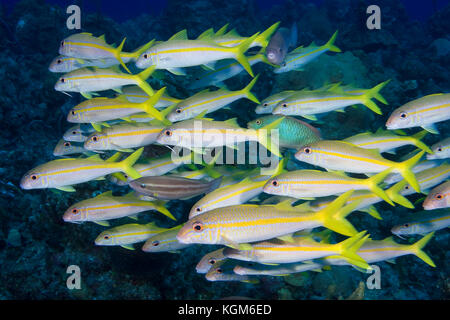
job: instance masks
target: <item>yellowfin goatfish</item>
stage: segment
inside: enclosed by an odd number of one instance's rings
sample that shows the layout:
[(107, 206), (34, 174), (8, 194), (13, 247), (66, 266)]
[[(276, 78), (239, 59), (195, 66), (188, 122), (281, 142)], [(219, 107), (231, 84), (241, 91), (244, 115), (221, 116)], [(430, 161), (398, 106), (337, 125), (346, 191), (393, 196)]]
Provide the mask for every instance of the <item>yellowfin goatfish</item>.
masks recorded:
[(273, 114), (295, 115), (304, 117), (311, 120), (315, 120), (317, 119), (315, 115), (332, 111), (341, 111), (345, 107), (357, 104), (362, 104), (374, 112), (381, 115), (382, 113), (378, 106), (371, 100), (386, 85), (388, 81), (386, 81), (377, 85), (371, 89), (367, 89), (363, 94), (357, 95), (345, 92), (340, 88), (336, 88), (333, 90), (325, 90), (321, 89), (312, 91), (300, 91), (290, 96), (278, 103), (278, 104), (273, 110)]
[[(82, 68), (86, 67), (90, 67), (107, 68), (121, 63), (117, 59), (113, 58), (108, 58), (96, 60), (85, 59), (75, 58), (73, 57), (57, 56), (51, 63), (49, 67), (49, 71), (57, 73), (65, 73), (73, 71)], [(123, 62), (125, 63), (129, 62), (132, 58), (122, 58)]]
[(432, 145), (431, 149), (433, 153), (433, 154), (426, 155), (428, 160), (435, 159), (443, 159), (450, 158), (450, 137), (449, 137), (433, 145)]
[(225, 248), (221, 248), (217, 250), (216, 250), (205, 255), (199, 262), (196, 266), (196, 269), (197, 273), (207, 273), (211, 268), (214, 265), (218, 262), (223, 260), (227, 258), (223, 255), (223, 252)]
[[(134, 85), (129, 86), (122, 87), (122, 92), (121, 96), (125, 97), (129, 101), (135, 103), (143, 103), (149, 99), (149, 95), (138, 86)], [(169, 106), (177, 103), (182, 100), (175, 98), (168, 95), (165, 90), (162, 95), (159, 99), (154, 107), (159, 110)]]
[(190, 179), (168, 175), (164, 176), (151, 176), (143, 177), (132, 181), (128, 184), (132, 189), (141, 194), (150, 196), (158, 199), (165, 200), (187, 199), (201, 194), (208, 193), (216, 189), (220, 185), (222, 177), (210, 181)]
[[(412, 245), (397, 244), (391, 237), (389, 237), (383, 240), (367, 240), (358, 251), (357, 254), (369, 264), (387, 260), (391, 261), (401, 256), (412, 254), (418, 257), (430, 266), (435, 267), (434, 263), (432, 260), (422, 249), (430, 240), (435, 233), (430, 233)], [(348, 262), (336, 256), (325, 257), (324, 259), (327, 263), (339, 265), (348, 265)]]
[(417, 192), (421, 192), (415, 176), (411, 170), (418, 162), (426, 151), (422, 151), (416, 155), (402, 162), (396, 162), (383, 158), (377, 150), (369, 149), (365, 149), (344, 141), (324, 140), (320, 140), (302, 148), (295, 154), (295, 158), (300, 161), (325, 168), (329, 170), (334, 170), (355, 173), (378, 173), (390, 168), (395, 172), (400, 173), (413, 187)]
[(323, 267), (323, 264), (310, 261), (307, 263), (295, 263), (279, 265), (272, 266), (270, 265), (241, 266), (239, 265), (235, 266), (233, 270), (235, 274), (242, 275), (267, 276), (285, 276), (291, 274), (304, 272), (308, 271), (312, 271), (321, 272), (321, 268)]
[(243, 90), (231, 91), (224, 89), (220, 89), (216, 91), (210, 91), (207, 89), (200, 92), (178, 103), (174, 108), (171, 113), (168, 114), (167, 119), (172, 122), (180, 121), (190, 119), (200, 115), (202, 116), (220, 109), (242, 98), (246, 98), (256, 103), (260, 103), (251, 91), (259, 76), (258, 74)]
[(71, 92), (78, 92), (87, 99), (92, 98), (91, 92), (103, 91), (111, 89), (120, 91), (120, 88), (126, 85), (137, 85), (150, 96), (154, 94), (154, 91), (146, 81), (146, 79), (150, 77), (154, 70), (154, 66), (147, 69), (136, 75), (123, 73), (118, 68), (107, 68), (103, 69), (94, 67), (86, 67), (69, 72), (59, 78), (54, 87), (56, 91)]
[(66, 141), (64, 139), (60, 139), (58, 143), (55, 147), (53, 153), (54, 156), (65, 156), (75, 154), (84, 154), (91, 155), (93, 154), (84, 148), (82, 143), (81, 143)]
[(209, 281), (236, 281), (248, 283), (252, 283), (255, 284), (260, 282), (257, 278), (244, 275), (240, 275), (236, 274), (231, 270), (225, 270), (223, 264), (227, 261), (221, 261), (220, 265), (216, 265), (211, 268), (204, 277)]
[(98, 132), (100, 127), (99, 123), (103, 125), (105, 121), (119, 119), (126, 119), (132, 115), (143, 111), (147, 113), (151, 116), (157, 119), (163, 119), (164, 116), (157, 110), (153, 107), (161, 96), (165, 89), (165, 87), (158, 91), (146, 101), (141, 103), (133, 103), (122, 97), (111, 98), (99, 97), (87, 100), (77, 105), (69, 111), (67, 118), (67, 122), (78, 123), (91, 123)]
[(444, 183), (431, 190), (424, 201), (423, 206), (425, 210), (432, 210), (442, 208), (446, 208), (450, 207), (450, 180)]
[(362, 258), (358, 256), (357, 252), (364, 242), (363, 238), (367, 239), (370, 235), (365, 235), (367, 231), (362, 231), (356, 235), (339, 243), (335, 244), (320, 243), (309, 237), (296, 238), (293, 242), (286, 242), (278, 239), (274, 239), (267, 241), (252, 243), (252, 250), (239, 250), (231, 248), (225, 248), (223, 253), (228, 258), (247, 261), (270, 264), (291, 263), (321, 258), (333, 255), (339, 255), (353, 264), (354, 263), (359, 267), (363, 268), (367, 267), (367, 263)]
[(142, 248), (143, 252), (177, 252), (178, 250), (186, 248), (190, 246), (190, 244), (181, 243), (177, 240), (176, 236), (182, 225), (180, 225), (173, 228), (167, 229), (165, 231), (153, 236), (146, 240), (146, 241)]
[(166, 69), (170, 71), (175, 69), (175, 73), (180, 72), (176, 70), (180, 68), (209, 64), (219, 60), (232, 58), (238, 61), (251, 76), (254, 74), (244, 53), (248, 50), (250, 46), (258, 36), (258, 34), (246, 39), (242, 43), (235, 47), (226, 47), (218, 44), (208, 39), (194, 40), (187, 40), (185, 33), (179, 33), (167, 41), (156, 44), (142, 54), (136, 62), (136, 67), (143, 69), (153, 65), (157, 69)]
[(438, 133), (435, 123), (450, 119), (450, 93), (439, 94), (434, 94), (425, 96), (407, 103), (395, 110), (388, 119), (386, 123), (387, 129), (391, 130), (416, 127), (421, 127), (430, 132), (436, 134)]
[(239, 142), (252, 141), (257, 141), (277, 156), (282, 157), (276, 145), (271, 143), (270, 139), (271, 129), (276, 128), (283, 118), (277, 120), (258, 130), (240, 128), (235, 118), (224, 121), (215, 121), (204, 119), (191, 119), (175, 123), (162, 131), (157, 139), (157, 142), (164, 145), (174, 145), (188, 148), (194, 150), (200, 148), (212, 148), (224, 146), (236, 147)]
[(78, 124), (68, 129), (63, 135), (63, 139), (67, 141), (78, 142), (84, 142), (87, 138), (89, 134), (95, 131), (95, 130), (91, 125), (87, 124)]
[(264, 187), (264, 192), (270, 194), (294, 197), (300, 199), (315, 197), (321, 197), (339, 194), (343, 193), (349, 190), (370, 190), (388, 203), (393, 205), (392, 201), (386, 194), (382, 188), (378, 186), (389, 173), (389, 169), (366, 179), (360, 179), (347, 176), (343, 174), (331, 172), (327, 172), (315, 170), (299, 170), (287, 172), (277, 176), (269, 180)]
[(139, 199), (132, 193), (122, 196), (113, 196), (112, 191), (108, 191), (93, 198), (84, 200), (73, 205), (68, 208), (63, 215), (63, 220), (66, 222), (77, 223), (87, 222), (88, 221), (107, 226), (109, 225), (108, 220), (121, 218), (124, 217), (130, 217), (135, 218), (139, 213), (151, 210), (157, 211), (165, 215), (171, 219), (176, 220), (174, 216), (164, 206), (165, 202), (159, 201), (144, 201)]
[(400, 237), (405, 236), (410, 236), (419, 234), (424, 235), (430, 232), (441, 230), (450, 227), (450, 210), (446, 208), (447, 209), (440, 209), (433, 211), (426, 211), (418, 212), (413, 214), (409, 217), (402, 223), (393, 227), (391, 231), (393, 234)]
[(400, 147), (407, 145), (413, 145), (427, 152), (428, 153), (432, 153), (431, 149), (423, 143), (420, 139), (422, 139), (428, 132), (424, 130), (412, 136), (404, 136), (396, 135), (388, 131), (379, 130), (375, 133), (367, 132), (361, 133), (342, 140), (350, 143), (362, 148), (369, 149), (378, 149), (380, 153), (386, 152), (390, 152)]
[[(139, 173), (132, 167), (139, 158), (143, 151), (143, 147), (133, 153), (127, 158), (120, 162), (112, 162), (111, 158), (107, 160), (103, 160), (97, 155), (84, 159), (80, 158), (70, 158), (54, 160), (41, 165), (31, 170), (24, 175), (20, 184), (22, 189), (30, 189), (53, 188), (59, 189), (65, 191), (74, 191), (72, 185), (81, 183), (100, 178), (106, 175), (118, 172), (124, 172), (131, 177), (140, 178)], [(115, 160), (120, 154), (116, 153), (112, 158)]]
[[(420, 188), (421, 192), (426, 193), (428, 189), (432, 188), (437, 185), (447, 180), (450, 176), (450, 164), (444, 163), (439, 166), (427, 169), (418, 173), (416, 177)], [(415, 206), (408, 201), (404, 196), (410, 195), (415, 193), (415, 191), (407, 181), (402, 180), (390, 188), (394, 191), (391, 195), (391, 199), (395, 202), (412, 209)]]
[(104, 150), (116, 150), (126, 152), (130, 152), (135, 151), (130, 148), (136, 148), (152, 144), (155, 142), (159, 134), (164, 128), (164, 126), (158, 125), (153, 125), (145, 123), (123, 123), (104, 128), (99, 132), (92, 133), (84, 143), (84, 149), (95, 151)]
[(133, 244), (145, 241), (151, 237), (157, 234), (167, 230), (168, 229), (156, 227), (156, 223), (152, 222), (147, 224), (128, 224), (115, 227), (102, 232), (95, 240), (95, 244), (101, 246), (120, 246), (127, 249), (131, 250), (135, 250)]
[(261, 104), (256, 107), (255, 112), (257, 114), (261, 114), (272, 113), (273, 109), (283, 100), (297, 92), (297, 91), (290, 90), (286, 90), (272, 95), (268, 97), (261, 102)]
[[(230, 59), (224, 59), (226, 60), (221, 60), (216, 63), (213, 70), (203, 70), (200, 74), (195, 75), (193, 79), (187, 87), (192, 90), (208, 86), (214, 86), (223, 88), (227, 86), (222, 82), (242, 72), (244, 69), (242, 65), (235, 61)], [(247, 57), (250, 67), (260, 62), (266, 62), (265, 57), (261, 53)]]
[(272, 36), (266, 48), (265, 53), (267, 57), (268, 61), (274, 64), (279, 65), (284, 61), (285, 57), (288, 52), (289, 48), (294, 47), (297, 42), (297, 26), (295, 22), (291, 25), (291, 29), (283, 28), (278, 29)]
[(122, 51), (126, 38), (124, 38), (120, 45), (116, 48), (106, 43), (104, 36), (96, 37), (89, 33), (77, 33), (66, 38), (60, 43), (59, 52), (61, 55), (83, 59), (94, 59), (96, 60), (110, 58), (114, 58), (130, 73), (121, 56), (136, 59), (142, 52), (146, 50), (152, 45), (153, 41), (150, 42), (143, 46), (143, 50), (138, 50), (134, 53), (123, 54)]
[(338, 31), (336, 31), (327, 43), (321, 46), (317, 46), (313, 43), (309, 46), (305, 48), (301, 46), (287, 54), (280, 68), (273, 69), (275, 73), (282, 73), (294, 70), (300, 71), (303, 70), (303, 66), (320, 56), (322, 54), (328, 51), (335, 52), (342, 52), (339, 48), (334, 45), (335, 40), (337, 36)]
[(214, 244), (221, 244), (238, 249), (250, 250), (252, 246), (247, 243), (277, 238), (285, 239), (292, 238), (291, 234), (297, 231), (322, 226), (343, 234), (352, 236), (358, 233), (354, 228), (345, 218), (350, 212), (347, 207), (342, 208), (352, 190), (339, 197), (326, 208), (318, 212), (304, 212), (284, 202), (276, 205), (241, 205), (219, 208), (194, 217), (186, 222), (177, 235), (179, 241), (185, 243)]
[[(242, 204), (256, 197), (263, 192), (263, 188), (267, 180), (258, 181), (254, 181), (247, 177), (245, 179), (238, 183), (219, 188), (205, 195), (203, 198), (196, 202), (190, 211), (189, 220), (198, 215), (212, 210), (218, 208)], [(284, 159), (279, 162), (274, 174), (275, 175), (280, 174), (283, 170), (284, 165), (286, 161)], [(267, 175), (267, 179), (271, 178)]]

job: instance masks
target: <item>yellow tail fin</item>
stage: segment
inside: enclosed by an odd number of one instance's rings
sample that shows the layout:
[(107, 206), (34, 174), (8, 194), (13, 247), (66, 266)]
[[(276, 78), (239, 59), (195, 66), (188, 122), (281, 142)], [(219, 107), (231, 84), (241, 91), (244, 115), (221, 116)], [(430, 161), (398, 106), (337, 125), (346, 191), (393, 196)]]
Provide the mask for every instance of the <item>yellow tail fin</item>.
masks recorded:
[(127, 56), (133, 59), (133, 60), (137, 60), (141, 55), (142, 54), (154, 44), (155, 40), (155, 38), (144, 45), (140, 47), (131, 53), (123, 56)]
[(413, 209), (414, 205), (406, 198), (400, 194), (404, 187), (407, 183), (404, 179), (391, 187), (387, 190), (386, 189), (386, 193), (389, 197), (391, 199), (396, 203), (397, 203), (407, 208)]
[(114, 53), (115, 58), (119, 61), (122, 66), (127, 72), (131, 74), (131, 72), (128, 68), (123, 61), (121, 57), (121, 52), (123, 48), (124, 44), (126, 40), (126, 36), (122, 41), (120, 45), (115, 49), (113, 53)]
[(387, 104), (386, 100), (379, 94), (379, 91), (391, 80), (388, 80), (384, 82), (379, 84), (372, 88), (365, 91), (365, 92), (362, 96), (362, 103), (368, 108), (374, 112), (378, 114), (382, 115), (382, 113), (380, 109), (370, 98), (374, 98), (380, 101), (385, 104)]
[(156, 210), (161, 213), (165, 215), (171, 219), (173, 220), (177, 220), (176, 219), (166, 207), (165, 208), (166, 201), (165, 201), (158, 200), (153, 202), (154, 205)]
[(422, 151), (418, 153), (418, 154), (403, 162), (399, 163), (396, 164), (395, 167), (398, 171), (404, 178), (412, 187), (416, 192), (421, 192), (420, 190), (420, 186), (414, 174), (411, 170), (420, 160), (423, 156), (425, 152), (426, 151)]
[(338, 29), (332, 36), (329, 40), (324, 46), (326, 48), (330, 51), (335, 52), (341, 52), (341, 49), (340, 49), (334, 45), (334, 43), (336, 39), (338, 33)]
[(411, 245), (411, 252), (413, 253), (422, 260), (429, 265), (433, 267), (437, 267), (433, 261), (422, 249), (426, 244), (430, 241), (434, 234), (434, 232), (431, 232), (415, 243)]
[(238, 46), (229, 48), (235, 54), (235, 58), (244, 68), (253, 78), (255, 76), (254, 75), (250, 65), (245, 55), (245, 51), (246, 52), (257, 37), (259, 33), (256, 33), (256, 34), (251, 37), (250, 37), (245, 40), (239, 45)]
[(166, 87), (164, 87), (160, 89), (155, 93), (148, 99), (144, 102), (140, 104), (142, 105), (144, 111), (151, 116), (158, 120), (163, 121), (165, 118), (161, 112), (159, 111), (154, 107), (160, 99), (163, 94), (164, 94)]
[(127, 158), (120, 162), (114, 164), (117, 166), (124, 172), (133, 179), (137, 179), (141, 177), (141, 175), (137, 170), (132, 167), (137, 160), (138, 160), (142, 153), (144, 149), (142, 146), (141, 148), (134, 152)]
[(281, 21), (277, 22), (260, 34), (258, 36), (255, 40), (256, 44), (257, 43), (263, 48), (267, 47), (268, 43), (269, 43), (269, 39), (278, 27), (280, 23), (280, 22)]
[(423, 130), (419, 132), (410, 137), (411, 142), (417, 147), (421, 149), (430, 154), (433, 154), (433, 151), (426, 145), (420, 140), (423, 139), (428, 132), (429, 131)]
[(155, 66), (150, 66), (150, 67), (144, 70), (138, 74), (133, 76), (135, 79), (139, 87), (150, 96), (154, 95), (154, 91), (151, 87), (146, 81), (151, 75), (154, 71), (155, 70)]
[(395, 206), (393, 202), (382, 188), (377, 185), (382, 182), (383, 182), (387, 175), (389, 175), (393, 169), (394, 168), (389, 168), (369, 178), (365, 179), (365, 183), (366, 182), (369, 189), (370, 190), (375, 194), (391, 205)]
[(339, 243), (335, 245), (338, 249), (339, 254), (350, 263), (355, 265), (366, 270), (369, 266), (366, 261), (357, 254), (357, 252), (364, 243), (369, 237), (371, 235), (366, 235), (366, 231), (362, 231), (354, 236)]
[(252, 89), (259, 77), (259, 73), (257, 76), (253, 78), (251, 82), (244, 88), (241, 91), (241, 93), (245, 95), (247, 98), (248, 99), (258, 104), (260, 104), (260, 102), (256, 96), (252, 93), (249, 91)]

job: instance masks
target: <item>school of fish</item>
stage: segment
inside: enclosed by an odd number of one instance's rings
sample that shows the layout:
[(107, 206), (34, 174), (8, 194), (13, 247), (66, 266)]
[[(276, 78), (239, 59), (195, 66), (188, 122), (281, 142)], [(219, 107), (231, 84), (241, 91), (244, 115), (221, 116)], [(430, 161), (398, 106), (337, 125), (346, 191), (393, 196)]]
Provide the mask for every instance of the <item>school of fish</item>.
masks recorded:
[[(53, 155), (60, 158), (38, 165), (23, 175), (20, 185), (23, 189), (53, 188), (69, 193), (92, 180), (107, 180), (124, 190), (115, 194), (110, 190), (71, 205), (62, 215), (63, 221), (77, 224), (92, 222), (107, 228), (91, 241), (100, 246), (120, 246), (133, 251), (140, 242), (144, 252), (164, 252), (179, 253), (185, 248), (202, 245), (221, 246), (201, 258), (195, 270), (210, 281), (235, 281), (258, 283), (261, 276), (285, 276), (293, 273), (328, 270), (332, 267), (350, 265), (363, 272), (371, 268), (370, 263), (390, 261), (404, 255), (415, 255), (431, 267), (437, 266), (423, 249), (436, 232), (450, 227), (450, 137), (439, 138), (429, 147), (422, 140), (428, 133), (439, 135), (436, 123), (450, 120), (450, 93), (435, 93), (410, 101), (396, 109), (387, 119), (386, 128), (333, 140), (325, 138), (316, 127), (324, 114), (335, 111), (351, 117), (352, 109), (346, 107), (361, 105), (378, 115), (383, 115), (383, 105), (389, 104), (379, 91), (389, 86), (389, 79), (370, 88), (358, 88), (351, 84), (331, 83), (317, 89), (303, 88), (288, 88), (261, 100), (251, 91), (264, 74), (254, 74), (252, 66), (263, 62), (276, 73), (301, 72), (304, 66), (327, 52), (335, 54), (342, 51), (336, 45), (338, 30), (322, 45), (297, 46), (297, 24), (285, 29), (278, 22), (261, 31), (244, 37), (226, 25), (216, 31), (212, 28), (190, 40), (185, 29), (166, 40), (152, 40), (130, 52), (123, 51), (126, 38), (116, 47), (107, 43), (105, 37), (86, 33), (75, 33), (60, 42), (59, 55), (49, 65), (50, 72), (63, 73), (54, 85), (55, 90), (70, 96), (76, 91), (86, 99), (69, 110), (66, 120), (74, 125), (67, 130), (54, 149)], [(416, 193), (425, 193), (422, 212), (413, 213), (405, 222), (392, 227), (392, 234), (402, 239), (413, 236), (420, 238), (405, 245), (391, 238), (375, 239), (365, 230), (357, 230), (346, 217), (354, 211), (364, 212), (377, 219), (383, 218), (374, 205), (383, 202), (412, 209), (416, 206), (406, 197)], [(159, 213), (176, 222), (176, 218), (168, 209), (172, 201), (196, 200), (189, 212), (184, 212), (174, 227), (160, 227), (154, 222), (139, 223), (139, 214), (147, 212)], [(242, 98), (254, 103), (257, 116), (244, 127), (239, 126), (238, 119), (214, 119), (214, 111), (227, 109)], [(167, 87), (153, 88), (152, 77), (166, 73), (189, 78), (189, 89), (197, 92), (185, 98), (170, 96)], [(257, 161), (243, 165), (224, 164), (225, 153), (243, 152), (250, 157), (256, 153), (244, 144), (255, 145), (270, 154), (270, 164)], [(243, 72), (252, 78), (237, 90), (229, 90), (223, 82)], [(310, 169), (287, 170), (289, 161)], [(164, 146), (167, 152), (152, 154), (155, 146)], [(413, 151), (398, 157), (398, 148), (408, 148)], [(134, 219), (133, 223), (116, 223), (124, 218)], [(424, 130), (407, 132), (402, 130), (417, 127)]]

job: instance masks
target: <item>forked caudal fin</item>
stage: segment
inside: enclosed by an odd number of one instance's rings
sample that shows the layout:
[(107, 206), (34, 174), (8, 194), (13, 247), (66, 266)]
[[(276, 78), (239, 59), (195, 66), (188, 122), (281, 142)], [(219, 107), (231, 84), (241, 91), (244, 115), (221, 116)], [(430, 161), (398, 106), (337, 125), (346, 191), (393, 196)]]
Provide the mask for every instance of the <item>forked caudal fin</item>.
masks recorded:
[(432, 259), (422, 250), (425, 245), (430, 241), (434, 234), (434, 232), (431, 232), (415, 243), (410, 246), (411, 250), (411, 253), (415, 254), (415, 255), (429, 265), (433, 267), (437, 267), (436, 266)]
[(144, 149), (142, 146), (141, 148), (134, 152), (127, 158), (120, 162), (116, 163), (113, 164), (118, 167), (130, 177), (133, 179), (137, 179), (141, 177), (141, 175), (137, 170), (132, 167), (137, 160), (138, 160), (142, 153)]
[(362, 103), (368, 108), (374, 112), (378, 114), (382, 115), (380, 108), (370, 99), (374, 98), (380, 101), (385, 104), (387, 104), (387, 101), (379, 93), (379, 92), (384, 86), (390, 82), (390, 80), (381, 83), (370, 89), (366, 90), (364, 94), (362, 96)]
[(423, 156), (425, 152), (426, 151), (421, 151), (416, 155), (405, 161), (400, 163), (395, 164), (395, 168), (411, 186), (416, 192), (421, 192), (420, 190), (420, 186), (416, 178), (414, 173), (412, 172), (412, 168), (418, 163)]
[(249, 48), (250, 46), (257, 37), (259, 33), (256, 33), (256, 34), (251, 37), (250, 37), (245, 40), (239, 45), (238, 46), (229, 48), (229, 50), (233, 52), (236, 60), (238, 61), (251, 76), (254, 77), (254, 75), (245, 53)]

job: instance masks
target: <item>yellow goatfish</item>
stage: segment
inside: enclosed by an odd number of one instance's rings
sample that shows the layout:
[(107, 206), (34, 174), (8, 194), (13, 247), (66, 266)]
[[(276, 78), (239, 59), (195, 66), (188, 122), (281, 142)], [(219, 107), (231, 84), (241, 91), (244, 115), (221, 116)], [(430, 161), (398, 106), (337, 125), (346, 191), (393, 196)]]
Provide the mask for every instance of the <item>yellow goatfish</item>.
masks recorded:
[(177, 238), (180, 242), (187, 243), (212, 244), (223, 244), (238, 249), (251, 249), (249, 242), (261, 241), (275, 238), (279, 238), (283, 240), (292, 241), (292, 233), (301, 230), (323, 226), (339, 233), (350, 236), (354, 236), (357, 232), (351, 224), (345, 218), (354, 208), (355, 204), (342, 208), (353, 191), (351, 190), (340, 196), (324, 209), (317, 212), (304, 212), (293, 207), (288, 203), (284, 202), (276, 205), (239, 205), (215, 209), (188, 220), (178, 233)]
[(122, 97), (111, 98), (99, 97), (86, 100), (72, 108), (69, 112), (67, 117), (67, 121), (73, 123), (91, 123), (94, 128), (98, 131), (100, 131), (100, 124), (106, 125), (105, 121), (120, 119), (128, 120), (131, 121), (131, 116), (140, 113), (144, 111), (150, 116), (159, 120), (163, 120), (165, 115), (154, 108), (154, 107), (165, 90), (165, 86), (145, 101), (140, 103), (133, 103)]
[(450, 158), (450, 137), (432, 145), (431, 149), (433, 152), (433, 154), (428, 154), (427, 157), (428, 160), (435, 159), (443, 159)]
[(395, 110), (388, 119), (386, 123), (387, 130), (391, 130), (416, 127), (421, 127), (430, 132), (435, 134), (439, 133), (435, 125), (435, 123), (450, 119), (450, 93), (441, 94), (431, 94), (409, 102)]
[(150, 48), (140, 56), (136, 62), (136, 66), (141, 69), (153, 66), (157, 69), (166, 69), (176, 74), (183, 73), (177, 69), (191, 66), (206, 65), (219, 60), (232, 58), (238, 61), (253, 78), (253, 73), (250, 65), (244, 53), (248, 50), (250, 46), (258, 36), (258, 33), (251, 37), (245, 40), (236, 47), (226, 47), (218, 44), (209, 39), (192, 40), (188, 40), (185, 32), (179, 32), (167, 41), (156, 44)]
[(450, 207), (450, 180), (438, 186), (431, 190), (424, 201), (423, 206), (425, 210), (432, 210), (442, 208), (446, 208)]
[(398, 225), (394, 226), (391, 230), (393, 234), (401, 238), (404, 238), (401, 236), (410, 236), (418, 234), (424, 235), (430, 232), (441, 230), (450, 227), (450, 211), (447, 207), (446, 209), (441, 209), (430, 211), (423, 211), (414, 213), (403, 222)]
[(321, 243), (316, 241), (310, 237), (305, 237), (297, 238), (292, 242), (286, 242), (278, 239), (274, 239), (267, 241), (252, 243), (252, 250), (239, 250), (231, 248), (225, 248), (223, 252), (225, 257), (233, 259), (269, 264), (292, 263), (322, 258), (327, 256), (338, 255), (361, 268), (368, 268), (367, 264), (357, 253), (358, 249), (363, 245), (365, 239), (369, 237), (365, 230), (356, 235), (341, 242), (336, 244)]
[(112, 191), (108, 191), (93, 198), (87, 199), (70, 206), (65, 212), (62, 219), (66, 222), (79, 223), (90, 221), (105, 226), (109, 226), (108, 220), (121, 218), (124, 217), (136, 218), (139, 213), (151, 210), (157, 211), (165, 215), (171, 219), (176, 220), (174, 216), (167, 210), (163, 201), (144, 201), (135, 196), (133, 192), (130, 193), (123, 196), (113, 196)]
[(141, 249), (145, 252), (169, 252), (174, 253), (178, 252), (178, 250), (186, 248), (190, 246), (190, 244), (181, 243), (177, 240), (176, 236), (182, 225), (178, 225), (178, 226), (168, 229), (162, 232), (147, 239), (147, 240)]
[(146, 224), (128, 224), (115, 227), (107, 230), (101, 233), (95, 240), (95, 244), (101, 246), (120, 246), (127, 249), (131, 250), (135, 250), (133, 244), (145, 241), (155, 235), (168, 230), (165, 228), (161, 228), (157, 227), (155, 223), (153, 222)]
[(347, 176), (344, 174), (314, 170), (299, 170), (287, 172), (268, 180), (264, 186), (263, 191), (268, 194), (286, 196), (302, 199), (321, 197), (340, 194), (350, 190), (369, 190), (393, 206), (394, 204), (382, 188), (378, 186), (390, 172), (391, 168), (384, 171), (366, 179), (360, 179)]
[(107, 160), (102, 160), (98, 154), (88, 158), (70, 158), (54, 160), (41, 165), (29, 171), (22, 177), (20, 185), (22, 189), (30, 189), (55, 188), (64, 191), (72, 192), (76, 190), (71, 186), (73, 185), (104, 177), (106, 175), (118, 172), (123, 172), (132, 177), (139, 178), (140, 174), (132, 167), (142, 154), (143, 147), (133, 153), (127, 158), (119, 162), (114, 162), (121, 154), (117, 153)]
[(100, 132), (96, 132), (90, 135), (83, 145), (85, 149), (94, 151), (111, 150), (116, 150), (124, 152), (134, 152), (132, 148), (136, 148), (149, 145), (155, 143), (159, 134), (165, 127), (161, 125), (155, 125), (144, 123), (122, 123), (103, 128)]
[(407, 160), (402, 162), (396, 162), (383, 158), (377, 150), (371, 149), (365, 149), (344, 141), (324, 140), (320, 140), (312, 143), (302, 148), (295, 154), (295, 158), (300, 161), (319, 166), (327, 169), (355, 173), (378, 173), (390, 168), (395, 172), (400, 173), (413, 187), (417, 192), (421, 192), (415, 176), (411, 170), (422, 157), (425, 152), (424, 150)]
[(150, 67), (136, 75), (123, 73), (117, 68), (107, 68), (103, 69), (94, 67), (86, 67), (84, 68), (78, 69), (65, 74), (58, 79), (54, 87), (56, 91), (71, 92), (79, 92), (84, 97), (88, 99), (92, 98), (92, 92), (103, 91), (111, 89), (120, 91), (120, 88), (126, 85), (137, 85), (150, 96), (154, 94), (154, 91), (146, 81), (154, 71), (154, 67)]
[(221, 248), (219, 249), (209, 253), (204, 256), (203, 257), (196, 266), (196, 269), (197, 273), (207, 273), (211, 268), (214, 265), (218, 262), (223, 260), (227, 258), (223, 255), (223, 252), (225, 248)]

